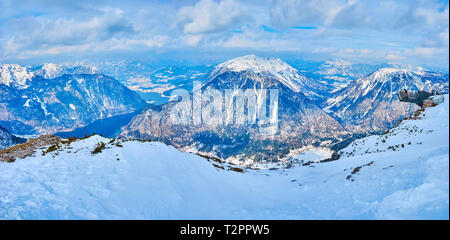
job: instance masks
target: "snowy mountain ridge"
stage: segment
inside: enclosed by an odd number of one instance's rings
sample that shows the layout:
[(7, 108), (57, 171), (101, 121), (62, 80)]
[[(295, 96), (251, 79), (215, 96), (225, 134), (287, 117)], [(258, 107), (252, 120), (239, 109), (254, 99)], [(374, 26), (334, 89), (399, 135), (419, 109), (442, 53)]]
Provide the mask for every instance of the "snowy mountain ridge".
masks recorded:
[(381, 68), (369, 76), (373, 76), (372, 79), (387, 81), (388, 81), (390, 77), (391, 79), (393, 74), (411, 76), (411, 77), (420, 76), (425, 76), (430, 73), (428, 72), (422, 68), (410, 69), (412, 68)]
[(301, 81), (303, 80), (303, 76), (298, 75), (298, 71), (280, 59), (274, 58), (260, 58), (254, 55), (247, 55), (245, 56), (239, 57), (232, 59), (220, 64), (213, 70), (211, 74), (212, 78), (217, 75), (224, 72), (228, 71), (237, 72), (247, 71), (251, 71), (255, 73), (270, 73), (278, 79), (292, 90), (296, 92), (300, 92), (301, 86)]
[(285, 72), (293, 72), (296, 70), (288, 64), (277, 58), (261, 58), (254, 55), (247, 55), (245, 56), (237, 57), (222, 63), (217, 66), (217, 68), (225, 68), (230, 71), (235, 71), (237, 72), (249, 70), (253, 71), (257, 73), (264, 72), (269, 72), (273, 74), (277, 74)]
[(75, 64), (62, 64), (46, 63), (37, 67), (25, 66), (21, 66), (17, 64), (0, 64), (0, 83), (10, 87), (16, 87), (20, 89), (24, 89), (29, 87), (32, 80), (36, 77), (41, 77), (47, 79), (51, 79), (59, 77), (65, 74), (100, 74), (101, 72), (95, 67), (88, 64), (79, 63)]
[(94, 66), (87, 64), (80, 63), (74, 64), (62, 64), (46, 63), (42, 65), (34, 68), (29, 69), (35, 74), (42, 77), (47, 79), (51, 79), (59, 77), (65, 74), (101, 74), (101, 71), (99, 70)]

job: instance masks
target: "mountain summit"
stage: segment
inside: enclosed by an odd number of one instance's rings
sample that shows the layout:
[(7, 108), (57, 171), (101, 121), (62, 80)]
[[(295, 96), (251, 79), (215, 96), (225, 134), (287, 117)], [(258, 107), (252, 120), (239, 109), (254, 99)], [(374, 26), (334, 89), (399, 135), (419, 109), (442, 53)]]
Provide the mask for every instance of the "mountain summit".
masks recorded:
[(302, 74), (296, 69), (280, 59), (276, 58), (261, 58), (254, 55), (248, 55), (240, 57), (234, 58), (218, 65), (210, 74), (208, 80), (205, 84), (207, 84), (211, 81), (215, 80), (220, 75), (226, 73), (233, 73), (246, 74), (254, 80), (265, 85), (261, 80), (264, 79), (258, 76), (270, 76), (271, 78), (276, 80), (294, 92), (300, 92), (302, 93), (312, 100), (322, 98), (325, 92), (324, 86), (315, 80), (307, 77)]
[(212, 77), (223, 72), (228, 71), (238, 72), (247, 71), (251, 71), (255, 73), (269, 73), (276, 77), (285, 84), (291, 87), (292, 90), (297, 92), (300, 91), (300, 87), (303, 76), (300, 75), (297, 70), (292, 67), (280, 59), (276, 58), (261, 58), (254, 55), (248, 55), (232, 59), (218, 65), (215, 70), (211, 72)]

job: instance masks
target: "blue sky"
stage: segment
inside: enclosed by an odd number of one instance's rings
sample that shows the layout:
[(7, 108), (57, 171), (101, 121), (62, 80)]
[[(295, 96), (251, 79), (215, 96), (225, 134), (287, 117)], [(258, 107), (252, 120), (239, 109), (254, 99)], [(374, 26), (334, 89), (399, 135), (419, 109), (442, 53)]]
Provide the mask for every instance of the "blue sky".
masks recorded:
[(215, 62), (250, 53), (281, 58), (323, 60), (341, 59), (357, 63), (386, 63), (434, 66), (448, 68), (449, 60), (449, 1), (419, 0), (380, 1), (358, 0), (319, 0), (311, 1), (295, 0), (267, 1), (246, 0), (152, 1), (133, 0), (129, 1), (64, 1), (50, 0), (20, 1), (0, 0), (0, 62), (47, 62), (113, 59), (117, 60), (180, 61), (200, 63)]

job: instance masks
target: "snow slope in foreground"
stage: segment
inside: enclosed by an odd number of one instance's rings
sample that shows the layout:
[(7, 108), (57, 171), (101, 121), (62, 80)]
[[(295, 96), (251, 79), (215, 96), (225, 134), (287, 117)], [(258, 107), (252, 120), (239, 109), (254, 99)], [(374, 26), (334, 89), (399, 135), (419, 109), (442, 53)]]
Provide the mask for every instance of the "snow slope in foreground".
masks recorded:
[[(419, 120), (406, 120), (386, 135), (374, 136), (359, 140), (345, 149), (343, 156), (338, 161), (274, 170), (248, 170), (244, 173), (223, 170), (213, 166), (211, 162), (192, 154), (180, 152), (161, 143), (123, 142), (123, 148), (108, 143), (110, 139), (95, 136), (75, 142), (59, 151), (18, 160), (13, 163), (0, 163), (0, 218), (5, 219), (205, 219), (403, 219), (449, 219), (449, 103), (446, 95), (446, 101), (438, 106), (426, 110)], [(107, 148), (98, 154), (92, 156), (91, 152), (99, 141), (106, 142)]]

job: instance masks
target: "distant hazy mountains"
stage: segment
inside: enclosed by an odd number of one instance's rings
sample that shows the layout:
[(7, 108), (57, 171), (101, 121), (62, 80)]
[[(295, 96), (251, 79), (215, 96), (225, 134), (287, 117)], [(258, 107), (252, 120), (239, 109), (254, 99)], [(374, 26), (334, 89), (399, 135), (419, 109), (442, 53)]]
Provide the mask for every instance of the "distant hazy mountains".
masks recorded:
[(336, 60), (326, 62), (318, 67), (308, 71), (315, 76), (321, 78), (323, 83), (331, 87), (332, 93), (346, 86), (351, 82), (356, 79), (366, 76), (382, 68), (389, 67), (393, 67), (388, 64), (356, 64), (346, 61), (338, 59), (334, 59)]
[(113, 74), (119, 76), (122, 84), (135, 91), (148, 102), (157, 105), (168, 102), (170, 99), (169, 97), (172, 90), (181, 88), (191, 90), (193, 81), (201, 81), (214, 67), (207, 65), (202, 66), (171, 66), (161, 67), (151, 70), (147, 70), (138, 73), (129, 70), (129, 68), (125, 67), (116, 70)]
[(95, 120), (109, 117), (120, 114), (129, 113), (143, 107), (145, 103), (136, 93), (130, 90), (111, 77), (99, 74), (95, 68), (77, 66), (64, 68), (50, 63), (36, 68), (24, 67), (17, 65), (6, 64), (0, 66), (0, 125), (7, 129), (12, 133), (19, 134), (51, 133), (74, 128), (85, 125)]

